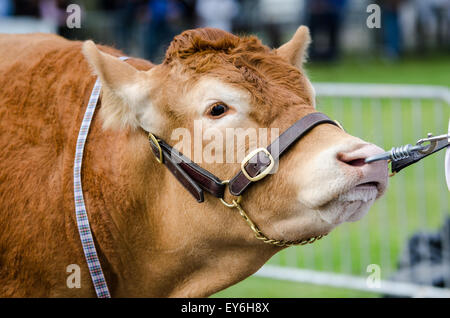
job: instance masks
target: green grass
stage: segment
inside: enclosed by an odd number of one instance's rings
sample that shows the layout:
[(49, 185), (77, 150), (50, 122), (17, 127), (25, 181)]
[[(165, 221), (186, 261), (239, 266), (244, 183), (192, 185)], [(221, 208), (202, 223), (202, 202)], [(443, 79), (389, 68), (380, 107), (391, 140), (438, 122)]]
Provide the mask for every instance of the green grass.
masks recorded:
[(348, 289), (342, 289), (306, 284), (294, 283), (290, 282), (251, 276), (243, 282), (237, 285), (231, 287), (214, 295), (213, 297), (226, 298), (302, 298), (340, 298), (344, 297), (353, 298), (367, 298), (378, 297), (378, 294), (357, 291)]
[(450, 56), (436, 56), (417, 58), (409, 57), (397, 62), (393, 62), (377, 59), (372, 59), (357, 57), (351, 58), (347, 57), (338, 63), (334, 64), (311, 62), (306, 64), (306, 70), (312, 82), (344, 82), (367, 83), (419, 84), (450, 86)]
[[(432, 231), (439, 228), (445, 216), (449, 215), (450, 210), (448, 192), (445, 183), (443, 168), (444, 153), (440, 152), (424, 160), (419, 164), (407, 168), (391, 179), (389, 189), (386, 195), (374, 205), (369, 214), (359, 222), (342, 224), (324, 239), (310, 246), (289, 248), (274, 256), (268, 263), (279, 265), (306, 268), (364, 276), (368, 264), (381, 264), (383, 278), (387, 278), (395, 271), (398, 258), (408, 238), (419, 229), (423, 231)], [(405, 100), (395, 103), (386, 99), (375, 101), (366, 99), (356, 100), (342, 99), (339, 104), (334, 104), (330, 98), (320, 98), (317, 108), (342, 123), (348, 132), (387, 149), (404, 144), (413, 143), (430, 132), (438, 134), (446, 132), (450, 113), (450, 106), (443, 104), (436, 104), (430, 100), (416, 101)], [(397, 64), (391, 64), (381, 61), (346, 60), (341, 64), (334, 65), (312, 64), (307, 68), (311, 81), (419, 84), (450, 86), (450, 58), (436, 57), (428, 60), (416, 60), (408, 59)], [(215, 295), (219, 297), (376, 297), (377, 295), (355, 291), (272, 280), (256, 277), (252, 277)]]

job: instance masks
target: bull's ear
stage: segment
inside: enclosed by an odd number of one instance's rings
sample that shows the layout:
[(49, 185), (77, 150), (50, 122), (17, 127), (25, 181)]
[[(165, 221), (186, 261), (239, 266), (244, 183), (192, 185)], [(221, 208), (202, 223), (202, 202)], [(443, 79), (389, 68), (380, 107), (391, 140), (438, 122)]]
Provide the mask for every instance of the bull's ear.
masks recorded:
[(300, 26), (297, 30), (292, 39), (277, 49), (276, 52), (278, 55), (284, 58), (290, 63), (300, 69), (302, 68), (302, 64), (306, 61), (307, 55), (307, 50), (311, 41), (310, 35), (308, 27), (304, 26)]
[(91, 41), (87, 41), (83, 43), (82, 52), (91, 66), (94, 72), (100, 79), (102, 83), (102, 105), (100, 113), (102, 117), (104, 128), (123, 129), (128, 127), (135, 128), (140, 126), (149, 131), (154, 129), (144, 122), (141, 121), (147, 111), (151, 111), (151, 104), (148, 99), (151, 80), (150, 72), (144, 72), (138, 70), (129, 64), (121, 60), (106, 53), (99, 51), (95, 44)]

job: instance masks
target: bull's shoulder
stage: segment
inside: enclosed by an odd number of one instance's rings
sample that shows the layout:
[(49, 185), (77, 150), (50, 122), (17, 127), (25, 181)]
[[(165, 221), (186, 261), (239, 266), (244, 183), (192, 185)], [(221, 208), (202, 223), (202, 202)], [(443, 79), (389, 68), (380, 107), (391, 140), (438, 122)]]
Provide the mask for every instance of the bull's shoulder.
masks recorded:
[(31, 34), (0, 34), (0, 64), (14, 61), (18, 61), (32, 52), (33, 55), (37, 57), (49, 50), (55, 49), (58, 47), (66, 46), (71, 42), (57, 35), (40, 33), (33, 33)]
[[(49, 147), (54, 138), (71, 139), (78, 131), (93, 85), (95, 78), (82, 52), (82, 42), (68, 40), (57, 35), (36, 33), (23, 35), (0, 35), (0, 88), (0, 118), (1, 122), (0, 131), (5, 135), (9, 132), (15, 139), (24, 137), (14, 132), (16, 127), (26, 127), (37, 132), (33, 136), (37, 139), (31, 142), (43, 143), (42, 135), (49, 136)], [(128, 62), (139, 69), (144, 70), (151, 68), (152, 64), (144, 60), (133, 58)], [(115, 49), (105, 46), (99, 46), (101, 50), (115, 56), (120, 56), (125, 54)]]
[[(29, 34), (0, 34), (0, 69), (10, 66), (12, 63), (31, 64), (35, 65), (39, 61), (50, 62), (53, 56), (60, 61), (60, 64), (65, 66), (65, 69), (70, 69), (71, 61), (64, 61), (68, 54), (74, 63), (80, 59), (84, 59), (81, 52), (82, 41), (76, 41), (68, 40), (58, 35), (42, 33), (31, 33)], [(143, 59), (133, 58), (129, 63), (141, 70), (147, 70), (151, 68), (153, 64)], [(99, 45), (100, 50), (114, 56), (122, 56), (127, 55), (122, 52), (112, 47), (104, 45)]]

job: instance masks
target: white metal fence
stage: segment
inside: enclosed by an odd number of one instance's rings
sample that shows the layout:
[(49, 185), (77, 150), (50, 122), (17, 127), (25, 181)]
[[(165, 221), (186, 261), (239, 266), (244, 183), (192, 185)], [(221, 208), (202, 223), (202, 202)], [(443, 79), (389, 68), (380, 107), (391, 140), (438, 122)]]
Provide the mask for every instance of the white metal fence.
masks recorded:
[[(386, 195), (375, 204), (367, 216), (358, 222), (342, 224), (322, 240), (308, 246), (288, 248), (276, 255), (255, 275), (299, 282), (362, 290), (390, 296), (435, 297), (450, 297), (450, 220), (449, 194), (444, 177), (444, 151), (441, 151), (402, 171), (391, 179)], [(450, 90), (446, 87), (410, 85), (348, 84), (323, 83), (314, 85), (318, 99), (317, 109), (340, 121), (348, 132), (387, 149), (409, 143), (413, 144), (428, 133), (441, 134), (447, 133), (450, 115)], [(377, 274), (379, 268), (380, 282), (373, 284)]]

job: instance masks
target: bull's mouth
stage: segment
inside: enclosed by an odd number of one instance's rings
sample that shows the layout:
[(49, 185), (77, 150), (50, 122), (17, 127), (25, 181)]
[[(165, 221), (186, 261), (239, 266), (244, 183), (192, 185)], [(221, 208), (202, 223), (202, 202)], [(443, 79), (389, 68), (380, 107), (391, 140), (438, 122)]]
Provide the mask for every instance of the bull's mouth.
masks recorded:
[(367, 182), (355, 186), (355, 187), (348, 191), (344, 193), (340, 194), (337, 200), (343, 202), (352, 202), (356, 201), (367, 202), (372, 201), (376, 199), (379, 193), (379, 189), (380, 185), (378, 182)]
[(329, 224), (337, 225), (346, 222), (354, 222), (360, 220), (368, 211), (380, 194), (380, 184), (377, 182), (366, 182), (355, 186), (349, 190), (341, 194), (336, 198), (332, 200), (321, 209), (319, 211), (320, 217)]
[(380, 191), (381, 186), (382, 185), (378, 182), (372, 181), (374, 182), (368, 182), (357, 185), (355, 188), (359, 188), (363, 189), (372, 188), (374, 187), (378, 190), (376, 191)]

